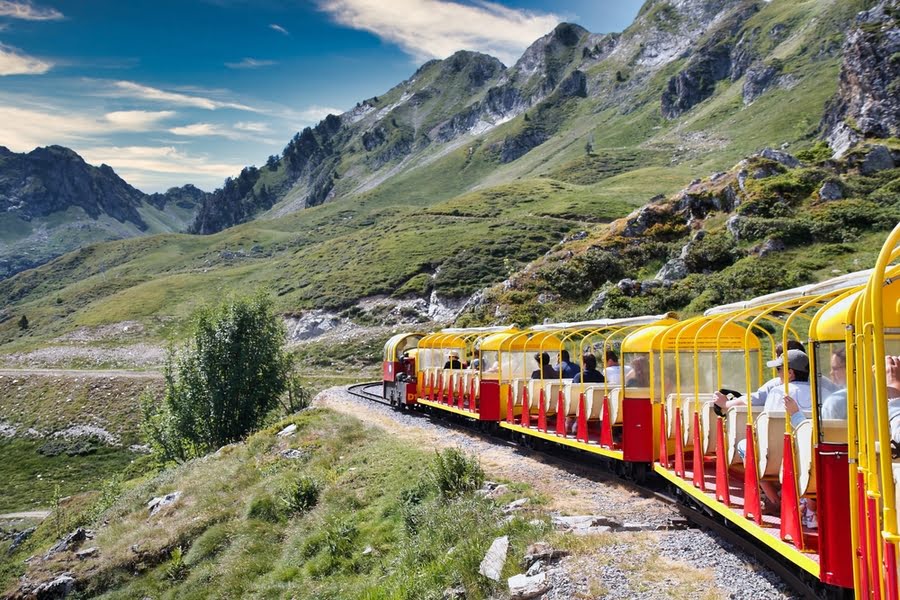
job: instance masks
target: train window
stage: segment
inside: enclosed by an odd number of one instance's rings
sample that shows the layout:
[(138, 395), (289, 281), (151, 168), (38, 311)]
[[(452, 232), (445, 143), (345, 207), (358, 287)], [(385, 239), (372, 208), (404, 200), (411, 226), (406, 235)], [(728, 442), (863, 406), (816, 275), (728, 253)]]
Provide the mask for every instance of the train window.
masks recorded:
[(622, 359), (625, 372), (625, 387), (649, 387), (650, 383), (649, 360), (649, 354), (645, 352), (631, 352), (629, 353), (624, 353)]
[(740, 391), (743, 396), (756, 390), (760, 387), (758, 363), (759, 359), (758, 350), (749, 351), (750, 379), (749, 386), (746, 377), (747, 356), (743, 350), (730, 350), (721, 352), (721, 372), (720, 377), (721, 385), (714, 383), (712, 389), (725, 388)]
[(527, 370), (528, 366), (527, 361), (527, 352), (505, 352), (502, 356), (502, 376), (504, 381), (509, 381), (516, 378), (527, 378), (531, 371)]
[(824, 342), (815, 344), (816, 378), (820, 436), (823, 441), (844, 441), (846, 437), (846, 424), (848, 412), (847, 377), (847, 369), (846, 350), (844, 342)]
[(500, 366), (499, 363), (499, 351), (483, 351), (481, 354), (480, 366), (481, 372), (482, 379), (498, 379)]

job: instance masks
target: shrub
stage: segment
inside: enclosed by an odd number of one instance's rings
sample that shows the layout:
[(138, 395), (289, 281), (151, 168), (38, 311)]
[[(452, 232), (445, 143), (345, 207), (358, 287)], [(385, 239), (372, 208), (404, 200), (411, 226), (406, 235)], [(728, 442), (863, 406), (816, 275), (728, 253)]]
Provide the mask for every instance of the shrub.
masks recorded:
[(819, 162), (830, 159), (832, 155), (832, 151), (826, 142), (822, 141), (818, 141), (811, 147), (796, 153), (796, 157), (800, 160), (806, 162)]
[(201, 309), (196, 315), (191, 341), (179, 352), (171, 351), (165, 366), (165, 398), (162, 406), (157, 408), (148, 402), (144, 403), (144, 432), (158, 456), (165, 461), (182, 461), (208, 452), (241, 439), (261, 425), (266, 415), (277, 405), (279, 397), (285, 389), (288, 363), (283, 350), (284, 330), (280, 317), (275, 314), (267, 297), (259, 295), (254, 298), (228, 301), (214, 308)]
[(170, 553), (170, 558), (165, 564), (163, 571), (165, 578), (174, 582), (183, 579), (187, 573), (187, 568), (183, 558), (183, 552), (181, 547), (175, 547)]
[(291, 414), (307, 408), (311, 405), (313, 397), (313, 391), (304, 386), (299, 373), (292, 372), (286, 381), (286, 389), (281, 399), (281, 403), (286, 413)]
[(282, 513), (274, 498), (269, 493), (267, 493), (254, 497), (251, 501), (246, 514), (246, 519), (256, 519), (272, 523), (279, 523), (282, 519)]
[(686, 265), (690, 272), (696, 272), (719, 271), (731, 265), (740, 258), (740, 253), (737, 248), (734, 239), (728, 232), (723, 230), (715, 233), (708, 234), (701, 239), (696, 240), (690, 243), (685, 258)]
[(318, 502), (321, 490), (319, 482), (309, 476), (302, 476), (290, 484), (284, 492), (282, 496), (282, 500), (290, 514), (302, 514), (312, 509)]
[(476, 457), (465, 453), (455, 448), (449, 448), (435, 454), (435, 459), (432, 465), (431, 472), (438, 490), (444, 499), (454, 498), (466, 493), (479, 489), (484, 483), (484, 473)]

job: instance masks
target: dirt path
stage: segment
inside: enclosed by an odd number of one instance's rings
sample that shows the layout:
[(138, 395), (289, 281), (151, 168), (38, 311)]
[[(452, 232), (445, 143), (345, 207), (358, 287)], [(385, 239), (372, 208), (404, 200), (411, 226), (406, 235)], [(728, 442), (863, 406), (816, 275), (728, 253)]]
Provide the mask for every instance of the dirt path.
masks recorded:
[(35, 519), (42, 520), (46, 518), (51, 514), (51, 510), (35, 510), (31, 511), (17, 512), (0, 514), (0, 520), (29, 519)]
[(148, 378), (157, 379), (163, 376), (161, 372), (149, 370), (148, 371), (105, 369), (90, 370), (70, 369), (32, 368), (18, 369), (0, 368), (0, 376), (17, 377), (21, 377), (34, 375), (47, 376), (80, 377), (105, 377)]

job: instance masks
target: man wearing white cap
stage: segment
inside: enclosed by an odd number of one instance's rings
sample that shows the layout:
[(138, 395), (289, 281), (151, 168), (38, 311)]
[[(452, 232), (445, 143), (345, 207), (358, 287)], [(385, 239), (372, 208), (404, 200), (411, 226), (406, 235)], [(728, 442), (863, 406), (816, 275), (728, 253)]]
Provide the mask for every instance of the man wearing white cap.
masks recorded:
[(448, 354), (448, 359), (444, 366), (444, 369), (462, 369), (462, 364), (459, 358), (459, 352), (456, 350), (451, 350)]
[[(796, 428), (799, 423), (811, 415), (812, 407), (811, 389), (809, 382), (809, 360), (806, 354), (800, 350), (790, 349), (787, 354), (766, 363), (768, 367), (777, 369), (778, 375), (781, 379), (781, 384), (770, 391), (765, 405), (765, 412), (786, 412), (791, 420), (792, 427)], [(787, 382), (787, 394), (785, 394), (784, 382)], [(787, 362), (787, 371), (784, 370), (784, 362)]]

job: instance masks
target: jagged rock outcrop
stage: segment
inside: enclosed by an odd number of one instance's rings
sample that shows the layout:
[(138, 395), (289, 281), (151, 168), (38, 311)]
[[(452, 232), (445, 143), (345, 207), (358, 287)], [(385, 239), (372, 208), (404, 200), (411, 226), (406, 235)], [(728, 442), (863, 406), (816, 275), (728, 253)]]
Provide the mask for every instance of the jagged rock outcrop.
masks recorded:
[(97, 167), (87, 164), (75, 151), (59, 146), (37, 148), (26, 154), (16, 154), (0, 146), (0, 211), (13, 214), (25, 220), (42, 217), (74, 207), (81, 208), (92, 220), (106, 214), (121, 222), (131, 222), (144, 231), (148, 226), (137, 209), (147, 196), (125, 182), (107, 164)]
[(840, 73), (838, 94), (832, 100), (822, 122), (822, 130), (837, 158), (843, 156), (856, 141), (866, 137), (888, 137), (900, 135), (900, 60), (896, 60), (900, 53), (900, 2), (896, 0), (883, 0), (875, 8), (858, 14), (854, 27), (848, 35), (843, 48), (843, 60)]
[(709, 97), (714, 93), (717, 82), (727, 78), (735, 80), (740, 77), (752, 57), (752, 52), (748, 51), (747, 45), (738, 46), (734, 38), (746, 22), (760, 7), (755, 4), (751, 4), (729, 14), (715, 29), (691, 56), (683, 69), (669, 80), (667, 87), (661, 98), (661, 112), (665, 118), (674, 119)]

